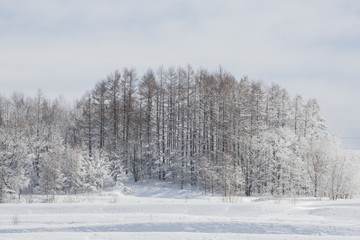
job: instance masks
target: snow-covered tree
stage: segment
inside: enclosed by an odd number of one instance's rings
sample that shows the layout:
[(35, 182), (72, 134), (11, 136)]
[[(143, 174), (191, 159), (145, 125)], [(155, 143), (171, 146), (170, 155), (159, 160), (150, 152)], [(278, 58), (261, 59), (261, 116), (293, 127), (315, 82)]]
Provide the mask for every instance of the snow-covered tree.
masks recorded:
[(247, 195), (255, 194), (328, 196), (334, 199), (350, 197), (357, 193), (357, 154), (349, 154), (344, 151), (337, 137), (328, 133), (316, 99), (304, 101), (301, 96), (290, 97), (287, 91), (276, 84), (269, 86), (259, 81), (252, 81), (247, 77), (238, 80), (220, 66), (214, 73), (202, 68), (194, 71), (191, 65), (184, 67), (159, 68), (156, 73), (150, 69), (139, 79), (135, 69), (124, 68), (121, 72), (116, 71), (100, 81), (72, 106), (68, 104), (61, 98), (50, 100), (39, 90), (33, 98), (15, 92), (10, 98), (0, 97), (0, 202), (4, 199), (4, 194), (45, 193), (51, 196), (59, 192), (75, 194), (84, 191), (99, 191), (107, 186), (121, 183), (125, 176), (130, 177), (137, 181), (144, 179), (172, 180), (182, 188), (188, 185), (202, 187), (206, 192), (219, 193), (230, 196), (243, 192)]

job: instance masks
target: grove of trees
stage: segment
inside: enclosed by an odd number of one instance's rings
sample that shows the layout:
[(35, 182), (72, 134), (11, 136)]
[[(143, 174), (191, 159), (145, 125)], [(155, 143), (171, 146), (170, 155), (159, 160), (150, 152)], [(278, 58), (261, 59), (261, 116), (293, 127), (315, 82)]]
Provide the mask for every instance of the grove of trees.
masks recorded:
[(258, 81), (250, 81), (246, 76), (239, 80), (220, 67), (215, 73), (204, 69), (195, 70), (189, 65), (185, 67), (151, 70), (140, 76), (134, 68), (125, 68), (121, 71), (116, 71), (99, 82), (72, 105), (61, 98), (53, 100), (46, 98), (40, 90), (32, 97), (19, 93), (13, 93), (10, 98), (0, 96), (0, 204), (10, 196), (20, 198), (22, 194), (45, 194), (51, 200), (57, 193), (74, 194), (87, 191), (99, 191), (107, 187), (119, 184), (126, 178), (136, 181), (146, 179), (171, 180), (182, 188), (186, 185), (197, 186), (207, 194), (221, 193), (225, 196), (261, 194), (269, 194), (279, 196), (326, 196), (334, 199), (352, 197), (356, 192), (356, 175), (359, 171), (357, 155), (346, 153), (342, 148), (339, 139), (326, 131), (325, 121), (320, 114), (320, 107), (315, 99), (303, 100), (301, 96), (290, 97), (286, 90), (275, 84), (268, 86)]

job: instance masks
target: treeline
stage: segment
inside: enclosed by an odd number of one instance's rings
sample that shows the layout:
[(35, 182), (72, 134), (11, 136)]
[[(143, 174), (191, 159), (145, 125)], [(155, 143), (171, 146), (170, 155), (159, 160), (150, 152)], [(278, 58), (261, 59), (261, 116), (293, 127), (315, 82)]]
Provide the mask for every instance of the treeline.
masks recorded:
[(97, 83), (93, 90), (86, 93), (72, 106), (67, 105), (63, 99), (49, 100), (39, 91), (35, 97), (28, 97), (16, 92), (10, 98), (0, 97), (0, 201), (3, 201), (3, 194), (14, 195), (41, 193), (51, 197), (58, 193), (74, 194), (84, 191), (96, 191), (120, 183), (126, 178), (131, 178), (135, 181), (142, 179), (172, 180), (180, 186), (189, 185), (201, 187), (207, 193), (221, 192), (225, 196), (260, 194), (303, 196), (327, 196), (334, 199), (351, 197), (355, 192), (356, 157), (345, 154), (338, 139), (326, 132), (325, 122), (320, 115), (320, 108), (316, 100), (312, 99), (306, 102), (299, 96), (291, 98), (286, 90), (275, 84), (267, 86), (257, 81), (250, 81), (247, 77), (237, 80), (221, 67), (215, 73), (203, 69), (195, 70), (190, 66), (176, 68), (149, 70), (140, 78), (134, 68), (116, 71)]

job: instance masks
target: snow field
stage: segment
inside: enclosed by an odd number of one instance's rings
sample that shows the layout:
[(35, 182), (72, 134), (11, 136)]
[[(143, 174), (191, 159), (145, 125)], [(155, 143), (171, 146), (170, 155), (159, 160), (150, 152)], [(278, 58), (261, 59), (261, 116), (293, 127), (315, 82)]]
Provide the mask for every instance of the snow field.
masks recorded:
[[(57, 196), (57, 203), (30, 203), (4, 204), (0, 205), (0, 239), (108, 239), (209, 239), (340, 239), (360, 239), (360, 199), (334, 201), (311, 198), (289, 199), (277, 199), (269, 197), (238, 197), (231, 203), (226, 203), (223, 198), (203, 196), (200, 191), (181, 190), (177, 188), (154, 184), (141, 185), (132, 184), (133, 194), (123, 194), (123, 191), (114, 190), (88, 196), (84, 195), (75, 197), (63, 196)], [(35, 198), (34, 201), (41, 201), (41, 198)]]

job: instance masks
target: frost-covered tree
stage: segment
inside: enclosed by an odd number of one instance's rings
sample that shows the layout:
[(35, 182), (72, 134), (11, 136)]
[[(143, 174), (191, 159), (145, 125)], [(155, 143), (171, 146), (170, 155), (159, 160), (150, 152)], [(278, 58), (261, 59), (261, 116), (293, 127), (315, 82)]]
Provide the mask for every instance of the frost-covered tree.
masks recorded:
[(53, 201), (56, 194), (62, 189), (63, 179), (63, 174), (61, 168), (62, 162), (64, 158), (64, 150), (63, 141), (57, 129), (53, 129), (52, 136), (48, 141), (49, 141), (46, 147), (46, 151), (42, 154), (44, 155), (41, 160), (40, 165), (41, 171), (40, 173), (39, 184), (42, 188), (44, 192), (49, 198), (48, 200)]
[(328, 133), (317, 102), (314, 98), (306, 101), (300, 96), (290, 97), (287, 91), (275, 83), (269, 86), (259, 81), (252, 81), (247, 77), (238, 80), (221, 66), (214, 73), (202, 68), (195, 70), (188, 64), (184, 67), (159, 68), (156, 72), (150, 69), (139, 79), (135, 69), (123, 68), (122, 72), (116, 71), (97, 83), (72, 105), (66, 103), (63, 98), (49, 99), (39, 90), (32, 98), (20, 93), (13, 93), (10, 98), (0, 96), (0, 201), (10, 194), (24, 194), (45, 193), (51, 196), (60, 192), (74, 194), (85, 191), (100, 191), (106, 187), (121, 183), (126, 175), (136, 181), (147, 179), (171, 180), (182, 188), (188, 185), (201, 187), (205, 192), (218, 193), (228, 196), (244, 193), (248, 196), (252, 194), (267, 194), (297, 196), (301, 195), (337, 198), (348, 198), (359, 192), (357, 188), (358, 154), (345, 153), (337, 137)]
[(66, 145), (64, 149), (63, 159), (62, 164), (63, 182), (62, 187), (65, 192), (71, 194), (76, 194), (84, 189), (86, 184), (85, 180), (86, 176), (86, 167), (84, 158), (82, 150), (78, 147), (71, 147), (70, 145)]
[(84, 157), (85, 163), (84, 170), (85, 168), (85, 180), (86, 188), (92, 192), (96, 192), (102, 190), (107, 186), (111, 185), (111, 176), (109, 172), (108, 162), (106, 161), (106, 157), (104, 151), (100, 149), (98, 151), (98, 149), (93, 152), (93, 154), (91, 158), (87, 156)]

